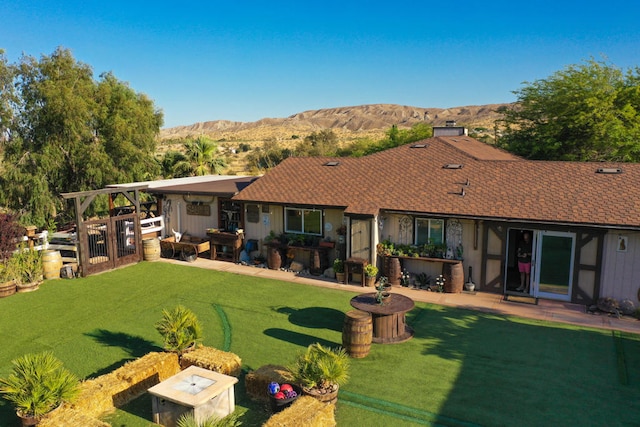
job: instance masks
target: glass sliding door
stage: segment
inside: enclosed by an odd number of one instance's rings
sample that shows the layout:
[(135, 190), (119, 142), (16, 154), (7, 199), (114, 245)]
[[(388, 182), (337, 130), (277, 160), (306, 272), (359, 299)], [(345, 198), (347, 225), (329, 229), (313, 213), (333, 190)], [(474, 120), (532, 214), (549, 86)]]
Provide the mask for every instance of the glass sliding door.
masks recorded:
[(543, 231), (538, 231), (536, 234), (536, 246), (535, 267), (533, 273), (533, 286), (535, 296), (543, 298), (562, 300), (570, 300), (573, 274), (573, 264), (575, 248), (575, 233)]

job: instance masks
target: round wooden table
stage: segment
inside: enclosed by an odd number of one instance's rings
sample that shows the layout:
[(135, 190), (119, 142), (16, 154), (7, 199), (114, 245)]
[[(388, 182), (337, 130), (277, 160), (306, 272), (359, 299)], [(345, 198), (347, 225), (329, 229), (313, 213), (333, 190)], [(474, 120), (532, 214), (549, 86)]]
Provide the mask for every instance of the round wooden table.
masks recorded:
[(377, 302), (375, 298), (375, 293), (359, 295), (351, 299), (350, 304), (356, 309), (371, 313), (373, 325), (373, 334), (372, 341), (375, 343), (398, 343), (406, 341), (412, 338), (414, 334), (413, 329), (405, 323), (405, 314), (415, 307), (414, 301), (410, 298), (403, 295), (391, 293), (382, 305)]

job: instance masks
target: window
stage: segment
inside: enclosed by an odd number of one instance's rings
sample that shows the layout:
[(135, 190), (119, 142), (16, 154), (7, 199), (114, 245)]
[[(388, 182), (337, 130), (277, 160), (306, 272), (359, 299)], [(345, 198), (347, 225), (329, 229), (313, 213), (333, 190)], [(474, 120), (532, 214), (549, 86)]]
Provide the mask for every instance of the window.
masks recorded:
[(316, 210), (297, 208), (285, 208), (285, 231), (287, 232), (316, 235), (322, 235), (322, 210)]
[(415, 230), (415, 241), (416, 245), (431, 244), (440, 244), (444, 243), (444, 220), (440, 219), (416, 218)]

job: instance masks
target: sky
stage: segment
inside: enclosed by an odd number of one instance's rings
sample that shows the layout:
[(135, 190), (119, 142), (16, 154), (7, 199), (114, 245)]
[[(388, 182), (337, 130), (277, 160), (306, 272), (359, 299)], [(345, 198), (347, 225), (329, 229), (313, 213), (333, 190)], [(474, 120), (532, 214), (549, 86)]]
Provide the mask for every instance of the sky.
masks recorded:
[(441, 108), (511, 102), (518, 98), (513, 94), (527, 82), (544, 79), (570, 65), (583, 63), (593, 58), (626, 70), (640, 66), (640, 2), (611, 0), (604, 3), (584, 1), (465, 1), (452, 2), (402, 1), (232, 1), (102, 1), (0, 0), (0, 45), (10, 63), (18, 62), (23, 55), (39, 58), (53, 53), (58, 46), (69, 49), (76, 60), (92, 67), (96, 80), (103, 72), (111, 72), (137, 92), (146, 94), (164, 114), (164, 128), (220, 119), (249, 122), (265, 118), (283, 118), (305, 110), (384, 103), (427, 108)]

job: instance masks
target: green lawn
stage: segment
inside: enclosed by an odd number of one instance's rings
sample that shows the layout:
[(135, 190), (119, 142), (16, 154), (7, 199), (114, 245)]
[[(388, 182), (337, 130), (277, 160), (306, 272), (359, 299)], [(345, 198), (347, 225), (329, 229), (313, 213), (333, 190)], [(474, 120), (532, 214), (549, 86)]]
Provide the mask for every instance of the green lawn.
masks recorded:
[[(633, 425), (640, 424), (640, 335), (588, 329), (419, 303), (407, 316), (416, 333), (411, 341), (394, 345), (373, 345), (368, 358), (352, 360), (351, 379), (341, 390), (336, 414), (339, 426), (392, 426), (444, 425), (448, 426)], [(244, 372), (268, 364), (288, 364), (299, 350), (316, 341), (334, 346), (341, 344), (342, 323), (353, 293), (165, 263), (143, 263), (87, 278), (46, 282), (38, 291), (0, 299), (0, 377), (10, 373), (10, 360), (25, 353), (49, 349), (81, 378), (98, 376), (148, 352), (161, 350), (161, 339), (152, 325), (160, 318), (162, 309), (182, 304), (194, 311), (203, 324), (206, 345), (234, 352), (242, 358)], [(146, 395), (107, 418), (115, 426), (150, 426), (151, 402)], [(260, 425), (269, 415), (264, 407), (245, 398), (243, 377), (236, 388), (236, 405), (246, 426)], [(0, 400), (0, 426), (18, 426), (17, 419), (6, 401)]]

